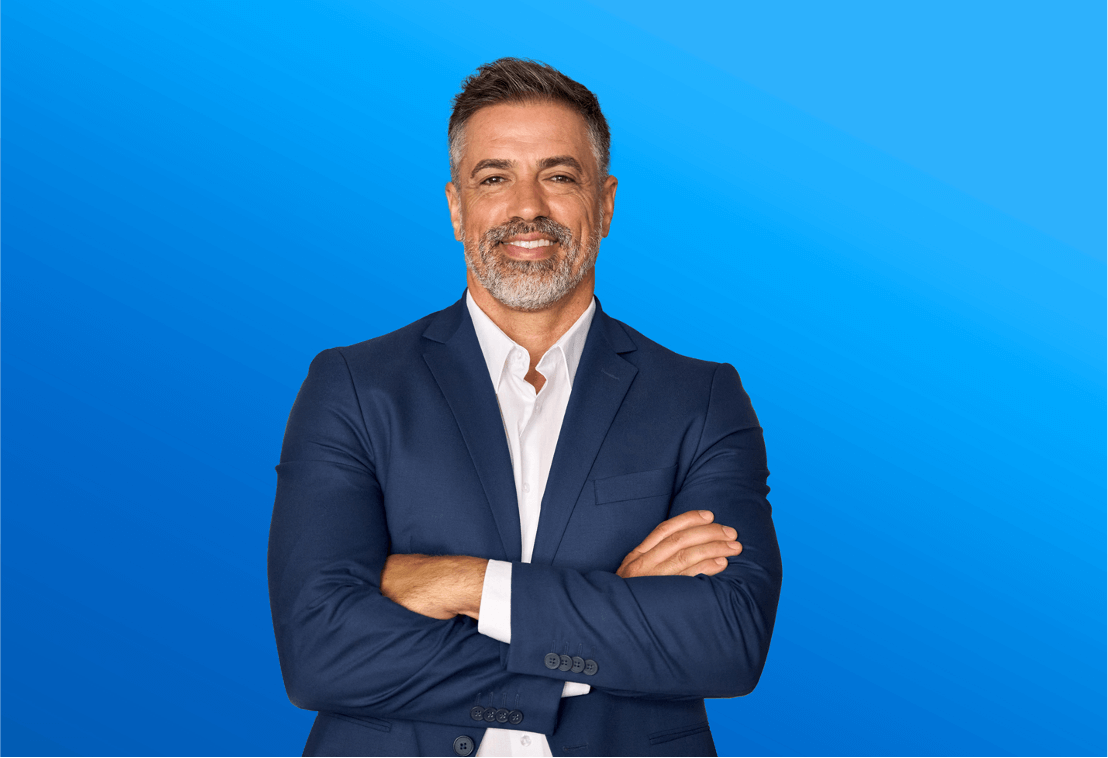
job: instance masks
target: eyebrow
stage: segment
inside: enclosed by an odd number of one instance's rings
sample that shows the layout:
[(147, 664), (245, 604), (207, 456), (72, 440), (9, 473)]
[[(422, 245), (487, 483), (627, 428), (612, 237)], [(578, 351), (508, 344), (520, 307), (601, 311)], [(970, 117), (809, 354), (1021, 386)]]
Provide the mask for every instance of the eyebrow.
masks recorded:
[(480, 171), (487, 169), (507, 170), (511, 168), (513, 162), (503, 159), (484, 159), (476, 164), (471, 173), (471, 178), (475, 177)]
[[(543, 170), (558, 166), (566, 166), (582, 172), (582, 167), (578, 160), (568, 155), (562, 155), (545, 158), (539, 162), (538, 170)], [(484, 159), (476, 164), (471, 172), (471, 178), (475, 177), (480, 171), (488, 169), (501, 170), (510, 170), (514, 162), (503, 159)]]
[(557, 166), (567, 166), (578, 171), (583, 171), (581, 165), (574, 157), (567, 155), (563, 155), (546, 158), (541, 161), (538, 168), (542, 170)]

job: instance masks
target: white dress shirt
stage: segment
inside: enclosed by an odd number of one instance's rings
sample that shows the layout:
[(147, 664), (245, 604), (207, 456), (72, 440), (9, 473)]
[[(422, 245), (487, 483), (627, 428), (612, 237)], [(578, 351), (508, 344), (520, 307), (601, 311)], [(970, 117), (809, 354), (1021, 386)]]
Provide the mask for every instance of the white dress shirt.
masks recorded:
[[(511, 456), (521, 525), (522, 562), (531, 562), (542, 499), (576, 372), (596, 307), (594, 299), (580, 317), (541, 358), (535, 369), (546, 378), (539, 393), (524, 378), (530, 367), (529, 352), (510, 338), (482, 311), (467, 290), (466, 300), (471, 319), (497, 396)], [(479, 613), (479, 632), (505, 643), (511, 643), (511, 562), (490, 560), (485, 574)], [(475, 756), (552, 756), (546, 735), (511, 729), (488, 728)], [(591, 689), (588, 685), (566, 681), (562, 697), (587, 694)]]

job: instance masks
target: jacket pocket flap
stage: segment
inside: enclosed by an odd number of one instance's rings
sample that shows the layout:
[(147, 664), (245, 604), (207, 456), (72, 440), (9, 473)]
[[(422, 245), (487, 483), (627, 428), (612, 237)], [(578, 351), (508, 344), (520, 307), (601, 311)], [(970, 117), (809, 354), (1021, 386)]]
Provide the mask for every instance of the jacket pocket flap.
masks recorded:
[(676, 465), (667, 468), (603, 478), (594, 481), (596, 503), (600, 504), (652, 497), (671, 495), (677, 467)]
[(690, 736), (704, 732), (710, 731), (709, 723), (705, 721), (699, 723), (683, 727), (656, 732), (647, 736), (651, 745), (656, 745), (661, 744), (685, 737)]

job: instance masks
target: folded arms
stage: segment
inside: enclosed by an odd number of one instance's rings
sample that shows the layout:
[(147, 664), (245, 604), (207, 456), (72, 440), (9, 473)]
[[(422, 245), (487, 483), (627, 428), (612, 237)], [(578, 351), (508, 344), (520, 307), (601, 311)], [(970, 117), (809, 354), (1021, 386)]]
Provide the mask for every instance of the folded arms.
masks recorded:
[[(553, 731), (564, 681), (583, 679), (543, 665), (546, 653), (587, 651), (600, 669), (584, 683), (618, 694), (645, 697), (724, 697), (748, 693), (759, 677), (768, 647), (780, 583), (780, 563), (766, 496), (762, 434), (733, 368), (717, 369), (695, 459), (672, 501), (669, 524), (625, 558), (617, 574), (513, 563), (512, 595), (529, 601), (512, 603), (512, 645), (478, 634), (474, 600), (479, 608), (484, 559), (463, 557), (456, 564), (422, 563), (419, 557), (391, 556), (383, 494), (351, 378), (339, 350), (319, 354), (290, 414), (280, 466), (269, 549), (270, 595), (279, 654), (289, 698), (301, 708), (463, 725), (469, 723), (469, 710), (483, 698), (502, 697), (527, 715), (521, 729)], [(426, 592), (421, 576), (447, 592)], [(705, 508), (715, 514), (715, 524), (697, 513)]]

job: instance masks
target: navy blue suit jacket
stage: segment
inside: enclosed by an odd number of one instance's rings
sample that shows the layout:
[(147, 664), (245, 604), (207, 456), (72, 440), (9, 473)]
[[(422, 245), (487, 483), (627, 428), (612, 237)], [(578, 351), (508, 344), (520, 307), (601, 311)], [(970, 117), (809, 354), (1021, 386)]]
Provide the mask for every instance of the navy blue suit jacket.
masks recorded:
[[(521, 532), (511, 460), (492, 384), (463, 298), (450, 307), (387, 335), (348, 347), (325, 350), (314, 359), (290, 415), (282, 448), (269, 546), (269, 585), (276, 640), (286, 689), (294, 705), (319, 712), (305, 754), (453, 755), (455, 738), (465, 735), (478, 744), (488, 723), (472, 719), (474, 706), (519, 710), (525, 718), (516, 728), (547, 734), (553, 754), (714, 755), (703, 698), (743, 696), (755, 687), (766, 659), (780, 590), (781, 564), (769, 506), (763, 433), (735, 369), (674, 354), (597, 309), (580, 361), (547, 484), (531, 564), (521, 563)], [(477, 622), (465, 616), (439, 621), (409, 611), (380, 594), (379, 579), (386, 557), (391, 553), (463, 554), (513, 562), (510, 646), (478, 633)], [(662, 521), (693, 508), (713, 510), (717, 522), (736, 528), (744, 549), (718, 576), (620, 578), (615, 573), (625, 555)], [(547, 668), (544, 658), (551, 652), (593, 659), (598, 669), (592, 676)], [(588, 695), (561, 699), (567, 679), (592, 685)]]

